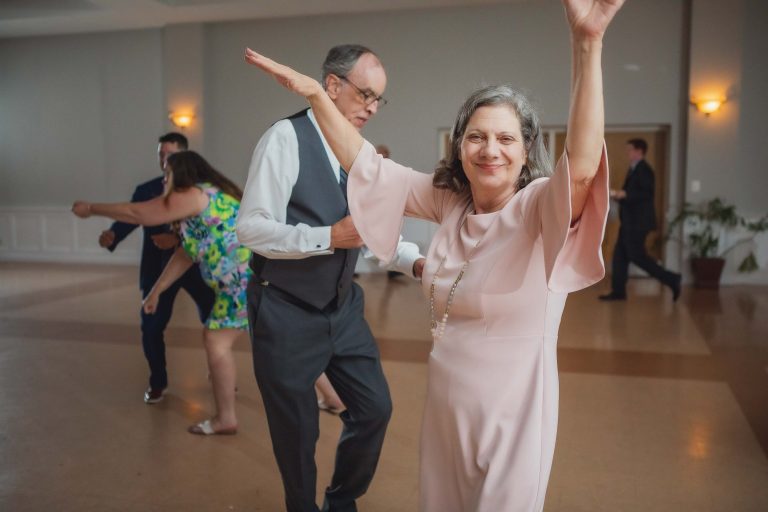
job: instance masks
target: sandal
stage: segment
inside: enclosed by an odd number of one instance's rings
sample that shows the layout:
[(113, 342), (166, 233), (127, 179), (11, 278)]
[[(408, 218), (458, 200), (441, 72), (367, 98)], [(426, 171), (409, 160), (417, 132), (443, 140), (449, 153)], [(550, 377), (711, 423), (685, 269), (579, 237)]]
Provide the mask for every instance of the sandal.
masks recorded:
[(211, 420), (208, 419), (204, 421), (188, 427), (188, 432), (192, 434), (201, 435), (233, 435), (237, 433), (237, 427), (233, 427), (219, 430), (215, 431), (212, 426)]

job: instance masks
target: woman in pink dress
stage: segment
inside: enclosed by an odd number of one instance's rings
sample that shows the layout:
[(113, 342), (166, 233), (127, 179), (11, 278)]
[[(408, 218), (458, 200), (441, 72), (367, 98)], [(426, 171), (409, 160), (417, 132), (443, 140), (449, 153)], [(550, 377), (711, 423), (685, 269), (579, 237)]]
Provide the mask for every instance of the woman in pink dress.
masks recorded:
[(549, 169), (537, 116), (523, 96), (507, 86), (486, 87), (472, 94), (462, 106), (452, 132), (449, 155), (432, 175), (413, 171), (380, 156), (339, 113), (316, 81), (247, 49), (245, 60), (273, 75), (281, 84), (309, 100), (320, 126), (344, 169), (349, 169), (348, 193), (351, 215), (362, 240), (382, 260), (393, 257), (404, 215), (440, 223), (429, 250), (422, 283), (431, 308), (434, 344), (429, 360), (428, 388), (421, 434), (420, 507), (424, 512), (530, 512), (542, 510), (554, 452), (558, 414), (557, 333), (567, 294), (598, 282), (604, 274), (601, 246), (608, 206), (608, 172), (603, 141), (604, 123), (601, 63), (602, 35), (624, 0), (563, 0), (571, 34), (573, 57), (571, 100), (565, 149), (553, 172)]

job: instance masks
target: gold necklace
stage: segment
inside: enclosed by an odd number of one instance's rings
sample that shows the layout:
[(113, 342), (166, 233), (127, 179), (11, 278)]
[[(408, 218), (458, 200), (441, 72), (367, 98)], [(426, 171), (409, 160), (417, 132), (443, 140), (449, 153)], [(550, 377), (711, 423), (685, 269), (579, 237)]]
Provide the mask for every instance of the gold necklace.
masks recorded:
[(456, 279), (451, 287), (448, 297), (445, 310), (441, 319), (438, 323), (435, 318), (435, 309), (434, 305), (435, 299), (435, 285), (437, 277), (447, 258), (447, 253), (442, 259), (440, 264), (433, 277), (430, 288), (430, 304), (431, 326), (431, 333), (434, 340), (439, 340), (442, 336), (446, 326), (455, 291), (465, 272), (469, 264), (469, 260), (465, 261)]
[[(466, 271), (472, 256), (477, 248), (484, 238), (486, 233), (491, 230), (500, 215), (498, 215), (494, 218), (493, 222), (478, 240), (468, 254), (466, 259), (462, 265), (458, 275), (451, 287), (446, 304), (445, 310), (440, 321), (437, 321), (435, 317), (435, 291), (437, 278), (447, 259), (448, 253), (448, 249), (453, 245), (453, 241), (448, 244), (446, 252), (441, 261), (432, 278), (430, 288), (430, 303), (431, 333), (435, 341), (441, 339), (446, 326), (456, 290)], [(469, 207), (473, 204), (470, 201), (458, 230), (457, 238), (460, 238), (461, 231), (470, 213)]]

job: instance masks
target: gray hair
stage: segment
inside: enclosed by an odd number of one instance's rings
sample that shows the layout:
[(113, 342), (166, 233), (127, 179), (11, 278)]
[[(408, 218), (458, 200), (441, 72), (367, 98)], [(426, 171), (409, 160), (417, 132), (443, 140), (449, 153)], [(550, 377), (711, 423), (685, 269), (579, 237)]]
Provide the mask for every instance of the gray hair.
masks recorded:
[(339, 77), (346, 77), (351, 71), (361, 56), (368, 53), (378, 57), (373, 51), (364, 46), (356, 44), (342, 44), (334, 47), (330, 49), (322, 66), (322, 84), (325, 88), (326, 79), (329, 74), (333, 74)]
[(516, 186), (519, 191), (534, 180), (551, 174), (551, 162), (544, 145), (538, 116), (531, 104), (523, 94), (508, 85), (495, 85), (481, 88), (470, 95), (460, 109), (451, 133), (447, 157), (440, 161), (434, 173), (433, 184), (435, 188), (448, 189), (458, 193), (468, 192), (469, 184), (460, 159), (461, 143), (469, 121), (477, 109), (486, 106), (506, 105), (512, 108), (520, 123), (527, 160), (523, 166)]

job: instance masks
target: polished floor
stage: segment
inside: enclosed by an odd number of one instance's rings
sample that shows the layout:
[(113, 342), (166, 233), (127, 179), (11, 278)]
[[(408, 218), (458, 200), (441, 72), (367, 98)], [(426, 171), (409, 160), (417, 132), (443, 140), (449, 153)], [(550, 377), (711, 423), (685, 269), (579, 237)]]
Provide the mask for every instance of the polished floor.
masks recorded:
[[(199, 327), (191, 301), (182, 293), (167, 335), (171, 387), (165, 401), (149, 407), (140, 400), (147, 375), (138, 337), (136, 268), (124, 267), (0, 263), (0, 511), (106, 511), (282, 511), (281, 485), (271, 450), (262, 403), (252, 374), (248, 341), (244, 337), (237, 346), (239, 434), (235, 436), (202, 438), (185, 433), (186, 426), (209, 415), (211, 400)], [(742, 512), (768, 510), (768, 287), (726, 287), (717, 292), (686, 288), (678, 304), (652, 280), (633, 281), (628, 302), (605, 304), (595, 299), (605, 288), (599, 285), (569, 297), (560, 331), (559, 352), (561, 398), (558, 440), (545, 512), (643, 511)], [(415, 282), (376, 275), (358, 279), (367, 293), (367, 316), (380, 345), (395, 408), (376, 478), (359, 505), (364, 512), (415, 512), (417, 508), (417, 447), (429, 349), (427, 309)], [(318, 447), (319, 493), (329, 480), (340, 420), (323, 413)]]

